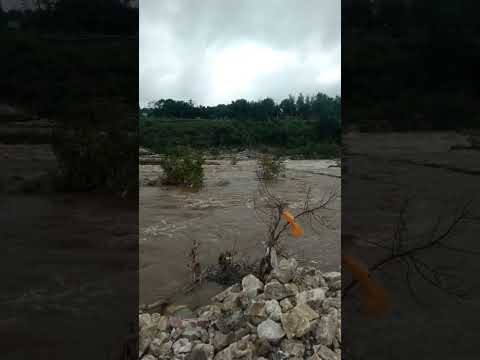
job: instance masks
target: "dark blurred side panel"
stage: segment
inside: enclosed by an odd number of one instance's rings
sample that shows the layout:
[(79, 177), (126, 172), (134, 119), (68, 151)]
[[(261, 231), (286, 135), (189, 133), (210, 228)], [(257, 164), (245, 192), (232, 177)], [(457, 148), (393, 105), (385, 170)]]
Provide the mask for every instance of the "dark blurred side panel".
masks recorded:
[[(480, 331), (480, 281), (478, 275), (480, 268), (480, 152), (479, 73), (476, 69), (480, 61), (480, 26), (477, 17), (480, 5), (474, 1), (344, 0), (342, 4), (342, 85), (343, 149), (342, 224), (343, 289), (342, 298), (342, 355), (344, 359), (477, 359), (479, 353), (474, 344)], [(356, 282), (361, 276), (346, 265), (351, 260), (370, 272), (370, 278)]]
[(57, 0), (53, 1), (1, 1), (0, 22), (0, 265), (2, 277), (0, 293), (0, 335), (2, 347), (1, 359), (132, 359), (137, 357), (138, 269), (138, 9), (120, 1)]

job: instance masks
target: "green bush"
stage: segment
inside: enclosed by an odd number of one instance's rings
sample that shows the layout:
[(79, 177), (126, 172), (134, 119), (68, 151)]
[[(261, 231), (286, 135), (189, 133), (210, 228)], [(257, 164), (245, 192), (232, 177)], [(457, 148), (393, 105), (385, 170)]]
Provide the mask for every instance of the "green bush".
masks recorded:
[(59, 166), (59, 178), (61, 187), (65, 190), (80, 191), (103, 190), (123, 195), (135, 193), (138, 188), (138, 144), (135, 132), (115, 130), (100, 130), (95, 127), (82, 125), (81, 127), (59, 127), (54, 130), (52, 144)]
[(173, 152), (162, 158), (160, 164), (164, 171), (165, 176), (162, 182), (166, 185), (180, 185), (194, 188), (198, 188), (202, 186), (204, 177), (203, 165), (205, 160), (202, 154), (197, 153), (186, 147), (179, 147)]
[(285, 176), (285, 165), (284, 160), (278, 157), (274, 157), (273, 155), (267, 154), (263, 154), (258, 157), (257, 162), (257, 174), (261, 179), (266, 180), (274, 180), (281, 176)]

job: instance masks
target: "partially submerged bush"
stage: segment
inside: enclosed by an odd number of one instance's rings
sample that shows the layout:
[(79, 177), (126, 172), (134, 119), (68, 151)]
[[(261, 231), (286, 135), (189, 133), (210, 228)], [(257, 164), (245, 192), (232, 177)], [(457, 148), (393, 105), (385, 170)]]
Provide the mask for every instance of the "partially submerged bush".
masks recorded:
[[(65, 190), (76, 191), (105, 191), (123, 195), (132, 195), (138, 193), (138, 138), (134, 118), (130, 116), (128, 107), (124, 108), (116, 103), (108, 103), (94, 106), (82, 112), (74, 113), (65, 113), (63, 123), (59, 123), (53, 132), (52, 141), (52, 146), (59, 165), (59, 175), (60, 184)], [(87, 111), (91, 111), (90, 115)]]
[(167, 155), (161, 159), (160, 164), (164, 171), (165, 176), (162, 182), (167, 185), (180, 185), (194, 188), (198, 188), (202, 186), (204, 177), (203, 165), (205, 161), (204, 157), (200, 154), (188, 148), (182, 147), (184, 148), (178, 148), (172, 153)]
[(137, 153), (138, 149), (135, 134), (126, 132), (115, 131), (99, 131), (94, 128), (84, 127), (80, 128), (56, 129), (53, 138), (53, 148), (59, 164), (60, 179), (63, 187), (67, 190), (78, 191), (105, 190), (120, 194), (125, 194), (125, 192), (134, 191), (137, 186)]
[(278, 157), (274, 157), (273, 155), (265, 154), (261, 154), (257, 159), (257, 174), (260, 179), (267, 180), (274, 180), (281, 176), (285, 176), (285, 165), (284, 160)]

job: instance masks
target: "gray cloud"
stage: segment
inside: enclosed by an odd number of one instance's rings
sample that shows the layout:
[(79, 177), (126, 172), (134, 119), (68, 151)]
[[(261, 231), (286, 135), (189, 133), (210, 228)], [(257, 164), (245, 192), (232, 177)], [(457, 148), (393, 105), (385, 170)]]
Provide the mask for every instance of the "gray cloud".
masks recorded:
[(192, 99), (197, 103), (208, 104), (227, 102), (240, 97), (255, 99), (270, 96), (277, 100), (285, 97), (289, 94), (324, 92), (332, 96), (340, 94), (341, 35), (340, 26), (341, 10), (340, 0), (244, 0), (240, 1), (220, 0), (141, 0), (140, 6), (140, 100), (142, 105), (159, 98)]

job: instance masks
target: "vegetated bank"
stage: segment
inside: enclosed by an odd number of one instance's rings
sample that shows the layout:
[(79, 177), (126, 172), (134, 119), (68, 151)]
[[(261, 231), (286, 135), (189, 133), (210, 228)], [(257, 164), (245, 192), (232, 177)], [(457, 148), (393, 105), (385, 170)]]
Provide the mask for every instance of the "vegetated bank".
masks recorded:
[(169, 99), (162, 99), (140, 110), (140, 144), (158, 153), (167, 153), (179, 146), (189, 146), (197, 150), (214, 153), (224, 151), (239, 151), (247, 149), (295, 158), (333, 158), (339, 156), (341, 132), (340, 109), (340, 97), (332, 98), (320, 93), (313, 97), (304, 97), (301, 93), (297, 99), (291, 96), (277, 104), (271, 99), (249, 102), (243, 99), (237, 100), (228, 105), (223, 104), (206, 107)]

